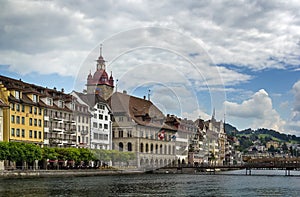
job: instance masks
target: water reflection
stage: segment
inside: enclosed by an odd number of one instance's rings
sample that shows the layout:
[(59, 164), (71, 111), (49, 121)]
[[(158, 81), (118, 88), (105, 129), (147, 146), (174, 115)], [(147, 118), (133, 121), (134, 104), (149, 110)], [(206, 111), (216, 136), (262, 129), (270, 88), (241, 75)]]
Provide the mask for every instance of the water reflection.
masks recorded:
[(3, 196), (140, 196), (144, 195), (149, 196), (262, 196), (297, 196), (300, 192), (300, 177), (270, 176), (254, 176), (220, 175), (196, 175), (174, 174), (140, 174), (138, 175), (122, 175), (106, 176), (84, 177), (45, 178), (4, 179), (0, 179), (0, 195)]

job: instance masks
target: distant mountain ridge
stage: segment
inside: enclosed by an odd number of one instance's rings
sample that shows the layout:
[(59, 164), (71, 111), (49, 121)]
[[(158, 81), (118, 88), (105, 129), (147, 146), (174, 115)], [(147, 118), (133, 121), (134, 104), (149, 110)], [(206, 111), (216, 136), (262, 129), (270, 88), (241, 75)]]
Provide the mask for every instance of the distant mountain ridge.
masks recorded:
[(275, 140), (283, 142), (292, 142), (300, 144), (300, 137), (293, 135), (281, 133), (277, 131), (270, 129), (261, 128), (256, 130), (253, 130), (250, 128), (244, 130), (238, 131), (237, 128), (227, 123), (225, 123), (225, 131), (227, 135), (232, 136), (237, 136), (235, 137), (242, 136), (248, 136), (253, 135), (258, 137), (261, 136), (268, 137)]

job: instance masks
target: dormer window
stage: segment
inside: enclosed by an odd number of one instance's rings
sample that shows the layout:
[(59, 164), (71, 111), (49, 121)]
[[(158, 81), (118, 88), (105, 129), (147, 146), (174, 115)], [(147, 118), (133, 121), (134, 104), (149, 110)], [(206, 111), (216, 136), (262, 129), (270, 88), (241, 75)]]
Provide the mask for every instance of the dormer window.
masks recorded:
[(47, 98), (46, 103), (47, 101), (47, 105), (52, 106), (53, 105), (53, 101), (52, 98)]
[(72, 110), (75, 110), (75, 103), (71, 103), (71, 106)]
[(38, 102), (38, 98), (37, 95), (33, 94), (33, 102), (37, 103)]
[(20, 91), (15, 91), (15, 97), (16, 99), (20, 99)]
[(61, 100), (59, 100), (58, 103), (58, 107), (63, 108), (64, 106), (64, 102)]

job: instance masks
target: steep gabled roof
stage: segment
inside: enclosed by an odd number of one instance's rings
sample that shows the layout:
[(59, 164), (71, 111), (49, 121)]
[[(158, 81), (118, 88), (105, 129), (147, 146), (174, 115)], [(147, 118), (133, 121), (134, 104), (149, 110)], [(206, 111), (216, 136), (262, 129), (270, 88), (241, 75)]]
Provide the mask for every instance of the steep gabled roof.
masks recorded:
[(159, 128), (162, 129), (176, 130), (178, 129), (174, 127), (165, 123), (165, 117), (164, 115), (151, 101), (132, 96), (125, 93), (115, 92), (109, 99), (108, 101), (114, 115), (115, 114), (122, 114), (126, 115), (132, 119), (136, 123), (140, 125)]
[(97, 104), (99, 103), (108, 104), (107, 101), (104, 100), (100, 95), (96, 94), (85, 94), (77, 92), (75, 92), (83, 102), (85, 102), (89, 107), (93, 107)]

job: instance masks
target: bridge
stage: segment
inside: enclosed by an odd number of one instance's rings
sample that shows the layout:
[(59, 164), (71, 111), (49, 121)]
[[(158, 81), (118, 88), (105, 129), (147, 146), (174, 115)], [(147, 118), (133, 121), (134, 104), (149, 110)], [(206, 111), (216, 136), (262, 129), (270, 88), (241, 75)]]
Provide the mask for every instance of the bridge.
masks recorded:
[(216, 171), (221, 170), (234, 170), (245, 169), (246, 171), (246, 175), (251, 175), (251, 170), (256, 169), (267, 169), (271, 170), (276, 169), (285, 170), (285, 175), (287, 176), (291, 176), (290, 171), (293, 170), (300, 170), (300, 157), (296, 157), (298, 158), (258, 158), (250, 159), (243, 163), (244, 164), (234, 165), (186, 165), (172, 166), (174, 167), (166, 166), (159, 169), (161, 170), (165, 170), (166, 172), (171, 171), (175, 171), (179, 173), (192, 172), (208, 172), (211, 174), (215, 174)]

